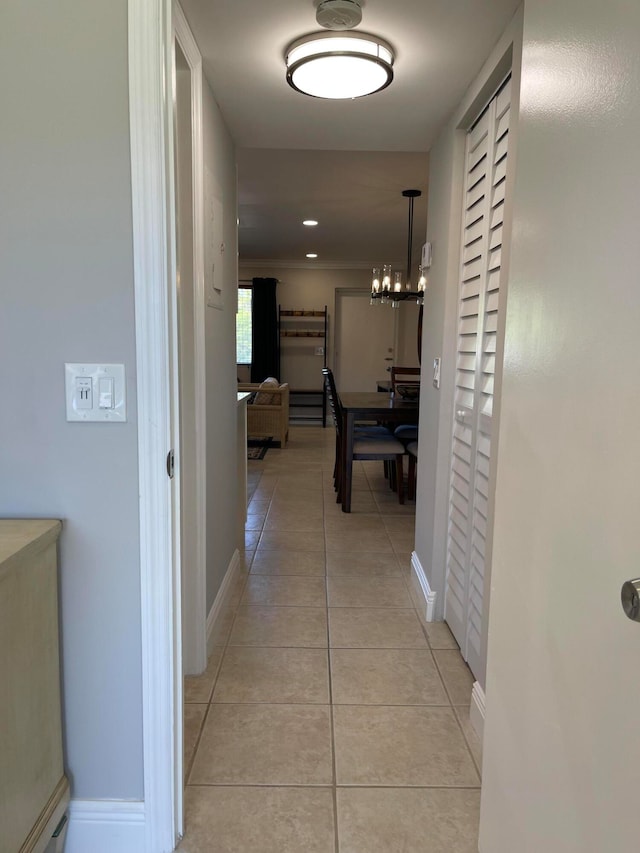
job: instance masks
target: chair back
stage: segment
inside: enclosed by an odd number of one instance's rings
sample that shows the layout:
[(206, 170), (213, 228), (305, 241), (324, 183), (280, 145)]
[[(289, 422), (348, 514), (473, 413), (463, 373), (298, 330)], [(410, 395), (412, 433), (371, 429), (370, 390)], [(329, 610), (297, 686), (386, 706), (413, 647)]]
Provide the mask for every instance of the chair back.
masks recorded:
[(391, 369), (391, 391), (395, 394), (397, 385), (412, 386), (419, 388), (420, 384), (421, 367), (411, 367), (393, 366)]
[(342, 412), (341, 405), (335, 383), (333, 372), (330, 368), (324, 367), (322, 371), (325, 386), (330, 406), (334, 419), (336, 429), (339, 435), (341, 434), (342, 420)]

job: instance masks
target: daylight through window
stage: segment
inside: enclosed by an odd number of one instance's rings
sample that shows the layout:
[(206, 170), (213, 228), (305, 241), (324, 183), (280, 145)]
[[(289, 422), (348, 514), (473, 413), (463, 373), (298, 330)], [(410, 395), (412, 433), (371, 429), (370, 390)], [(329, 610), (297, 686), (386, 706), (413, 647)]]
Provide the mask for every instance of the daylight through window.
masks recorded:
[(252, 289), (249, 287), (240, 287), (238, 293), (238, 311), (236, 317), (236, 339), (237, 363), (249, 365), (252, 359)]

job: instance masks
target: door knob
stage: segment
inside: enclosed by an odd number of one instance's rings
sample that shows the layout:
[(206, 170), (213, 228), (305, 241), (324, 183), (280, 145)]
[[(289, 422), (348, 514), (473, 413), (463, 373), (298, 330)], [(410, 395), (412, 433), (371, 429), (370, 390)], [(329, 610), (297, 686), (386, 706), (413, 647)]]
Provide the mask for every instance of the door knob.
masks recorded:
[(640, 577), (624, 583), (621, 590), (621, 601), (623, 609), (628, 618), (634, 621), (640, 622)]

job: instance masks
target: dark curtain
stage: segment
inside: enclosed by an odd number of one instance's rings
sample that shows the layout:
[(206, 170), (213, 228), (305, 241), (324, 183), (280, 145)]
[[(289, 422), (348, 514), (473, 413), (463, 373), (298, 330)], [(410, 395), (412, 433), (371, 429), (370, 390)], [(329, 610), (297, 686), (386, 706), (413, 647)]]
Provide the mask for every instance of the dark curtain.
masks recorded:
[(277, 280), (272, 278), (253, 278), (252, 315), (252, 349), (251, 382), (260, 382), (270, 376), (280, 379), (278, 375), (279, 370), (278, 357), (278, 328), (276, 290)]

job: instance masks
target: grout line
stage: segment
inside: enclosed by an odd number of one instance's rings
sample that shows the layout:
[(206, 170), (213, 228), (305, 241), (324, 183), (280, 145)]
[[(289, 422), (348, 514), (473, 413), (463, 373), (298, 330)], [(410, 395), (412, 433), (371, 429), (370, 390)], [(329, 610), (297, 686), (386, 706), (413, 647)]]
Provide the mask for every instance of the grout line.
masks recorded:
[[(341, 789), (363, 788), (377, 790), (397, 789), (428, 790), (460, 790), (475, 791), (479, 789), (479, 785), (437, 784), (426, 784), (370, 783), (340, 783), (334, 787)], [(331, 785), (327, 783), (205, 783), (199, 782), (189, 786), (192, 787), (263, 787), (276, 788), (287, 787), (304, 789), (309, 788), (331, 789)]]

